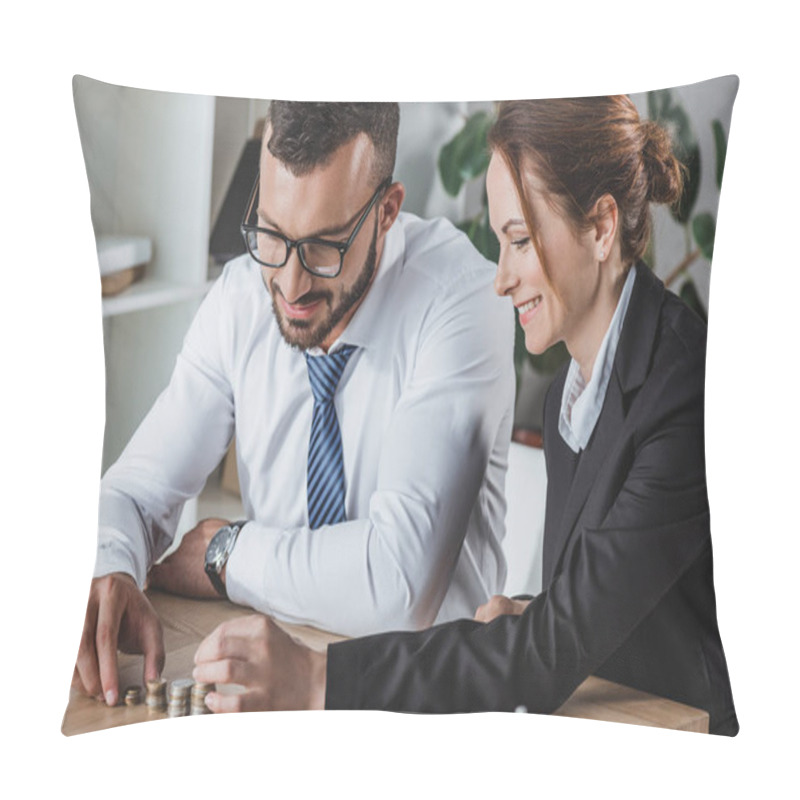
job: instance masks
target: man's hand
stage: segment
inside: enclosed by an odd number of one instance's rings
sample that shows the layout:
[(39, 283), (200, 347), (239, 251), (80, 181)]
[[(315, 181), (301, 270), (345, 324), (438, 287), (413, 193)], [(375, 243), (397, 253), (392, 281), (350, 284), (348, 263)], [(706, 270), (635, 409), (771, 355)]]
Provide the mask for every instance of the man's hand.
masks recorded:
[[(200, 521), (197, 526), (185, 534), (178, 548), (160, 563), (153, 566), (149, 572), (147, 582), (148, 588), (156, 588), (175, 594), (197, 598), (215, 598), (219, 597), (205, 571), (205, 553), (210, 541), (220, 528), (230, 523), (226, 519), (210, 518)], [(224, 583), (225, 569), (221, 576)]]
[(494, 595), (487, 602), (479, 607), (475, 613), (474, 620), (481, 622), (488, 622), (502, 615), (519, 615), (523, 613), (531, 601), (527, 600), (516, 600), (500, 595)]
[(117, 662), (117, 648), (127, 653), (144, 653), (144, 681), (157, 678), (163, 668), (165, 657), (162, 628), (156, 612), (131, 576), (123, 573), (114, 573), (92, 580), (82, 636), (71, 686), (86, 694), (104, 699), (109, 706), (116, 705), (119, 696)]
[(196, 653), (193, 677), (197, 682), (230, 683), (242, 685), (246, 692), (239, 694), (210, 693), (205, 697), (209, 709), (215, 713), (243, 711), (324, 709), (327, 660), (327, 653), (314, 651), (296, 641), (283, 631), (269, 617), (257, 614), (223, 622), (201, 643)]

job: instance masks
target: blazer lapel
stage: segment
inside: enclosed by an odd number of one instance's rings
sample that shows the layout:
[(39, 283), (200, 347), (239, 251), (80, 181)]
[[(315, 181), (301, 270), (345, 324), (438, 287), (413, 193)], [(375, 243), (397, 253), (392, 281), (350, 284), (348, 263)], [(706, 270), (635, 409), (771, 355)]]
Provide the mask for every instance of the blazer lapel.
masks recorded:
[[(549, 586), (559, 568), (559, 563), (601, 470), (611, 467), (619, 459), (617, 454), (624, 442), (623, 429), (634, 393), (643, 384), (649, 369), (664, 291), (664, 286), (645, 264), (640, 263), (635, 266), (636, 276), (614, 361), (614, 366), (601, 413), (587, 448), (582, 453), (560, 516), (548, 516), (549, 528), (545, 532), (544, 587)], [(560, 412), (560, 395), (559, 402), (553, 404), (554, 424), (549, 427), (557, 435), (557, 417)]]
[(620, 385), (612, 374), (601, 414), (588, 446), (580, 455), (579, 463), (555, 531), (547, 532), (553, 537), (548, 543), (549, 559), (545, 568), (546, 574), (545, 585), (548, 585), (558, 570), (559, 561), (565, 549), (597, 476), (605, 462), (611, 459), (614, 449), (619, 444), (621, 431), (625, 420)]

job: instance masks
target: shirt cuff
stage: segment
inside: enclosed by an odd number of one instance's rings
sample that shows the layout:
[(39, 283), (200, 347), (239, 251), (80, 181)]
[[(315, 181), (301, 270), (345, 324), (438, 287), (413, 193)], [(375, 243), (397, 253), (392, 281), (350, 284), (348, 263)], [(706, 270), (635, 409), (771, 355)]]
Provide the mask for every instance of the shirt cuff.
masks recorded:
[(270, 555), (270, 537), (263, 527), (248, 521), (241, 529), (226, 566), (225, 575), (226, 593), (232, 602), (266, 613), (270, 613), (270, 608), (266, 601), (265, 591), (266, 581), (266, 565)]
[(144, 586), (147, 570), (146, 566), (131, 549), (129, 541), (122, 533), (111, 527), (101, 526), (99, 530), (96, 558), (93, 574), (93, 578), (101, 577), (115, 572), (122, 572), (133, 577), (140, 589)]

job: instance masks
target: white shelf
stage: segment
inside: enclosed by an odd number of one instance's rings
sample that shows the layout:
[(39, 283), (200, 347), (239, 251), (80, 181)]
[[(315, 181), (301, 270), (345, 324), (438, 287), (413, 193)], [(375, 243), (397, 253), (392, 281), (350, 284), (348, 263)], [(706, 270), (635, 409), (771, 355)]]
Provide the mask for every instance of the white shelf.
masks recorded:
[(151, 278), (146, 278), (117, 294), (110, 297), (102, 298), (102, 317), (111, 317), (131, 312), (173, 304), (181, 301), (203, 296), (209, 289), (214, 281), (208, 280), (199, 284), (183, 284)]

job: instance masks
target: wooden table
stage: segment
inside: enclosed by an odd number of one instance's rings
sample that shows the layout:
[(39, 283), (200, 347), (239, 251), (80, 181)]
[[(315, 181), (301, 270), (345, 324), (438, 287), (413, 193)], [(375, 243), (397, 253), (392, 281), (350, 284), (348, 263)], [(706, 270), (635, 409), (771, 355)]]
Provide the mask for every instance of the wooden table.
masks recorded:
[[(601, 720), (708, 733), (709, 715), (704, 711), (629, 688), (595, 677), (589, 677), (555, 714), (560, 716)], [(200, 641), (220, 623), (228, 619), (254, 613), (250, 610), (222, 600), (191, 600), (151, 590), (148, 595), (161, 619), (164, 631), (166, 660), (162, 676), (168, 680), (191, 677), (194, 654)], [(131, 707), (120, 705), (110, 708), (98, 701), (72, 690), (62, 725), (62, 733), (72, 735), (145, 721), (168, 718), (166, 712), (150, 711), (144, 703)], [(322, 650), (328, 644), (345, 638), (307, 627), (279, 623), (286, 631), (312, 648)], [(130, 685), (142, 685), (143, 657), (119, 654), (120, 694)]]

